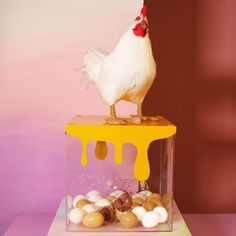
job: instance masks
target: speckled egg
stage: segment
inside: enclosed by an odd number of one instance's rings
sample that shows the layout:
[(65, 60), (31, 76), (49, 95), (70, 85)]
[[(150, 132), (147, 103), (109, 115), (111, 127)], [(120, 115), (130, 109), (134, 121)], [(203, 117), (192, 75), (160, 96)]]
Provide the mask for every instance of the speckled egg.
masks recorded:
[(132, 228), (136, 227), (138, 223), (138, 219), (136, 215), (132, 212), (128, 212), (126, 213), (121, 215), (120, 218), (120, 222), (123, 227), (128, 228)]
[(104, 217), (101, 213), (96, 211), (97, 212), (86, 213), (88, 214), (84, 215), (84, 218), (83, 216), (82, 222), (85, 227), (92, 228), (96, 228), (101, 227), (104, 221)]
[(75, 208), (71, 210), (68, 215), (69, 220), (74, 224), (78, 224), (81, 223), (83, 217), (86, 213), (83, 209), (77, 208)]

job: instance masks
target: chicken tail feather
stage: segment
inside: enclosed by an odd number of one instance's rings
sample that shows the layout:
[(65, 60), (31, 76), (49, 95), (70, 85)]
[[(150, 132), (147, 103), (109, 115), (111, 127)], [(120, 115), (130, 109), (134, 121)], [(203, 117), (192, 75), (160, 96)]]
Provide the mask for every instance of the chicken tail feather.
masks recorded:
[(97, 84), (96, 83), (99, 77), (100, 69), (105, 57), (109, 54), (100, 49), (95, 48), (91, 48), (87, 53), (83, 59), (83, 65), (80, 69), (80, 71), (84, 78), (83, 79), (84, 81), (87, 80), (90, 82)]

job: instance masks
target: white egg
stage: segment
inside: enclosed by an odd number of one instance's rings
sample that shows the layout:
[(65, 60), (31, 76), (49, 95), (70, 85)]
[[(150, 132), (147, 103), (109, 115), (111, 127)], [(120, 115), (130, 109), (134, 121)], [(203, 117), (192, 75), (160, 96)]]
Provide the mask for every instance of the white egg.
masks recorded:
[(118, 197), (125, 193), (124, 191), (118, 189), (118, 190), (113, 191), (110, 195), (111, 196)]
[(96, 190), (92, 190), (88, 192), (87, 195), (89, 197), (94, 195), (98, 195), (101, 196), (100, 192)]
[(76, 196), (73, 201), (73, 207), (76, 208), (76, 205), (78, 201), (84, 199), (89, 199), (85, 196), (80, 194)]
[(159, 206), (157, 207), (156, 207), (152, 210), (155, 212), (159, 215), (160, 215), (160, 223), (164, 223), (167, 219), (168, 218), (168, 214), (167, 210), (163, 207)]
[(145, 213), (147, 212), (145, 208), (141, 206), (136, 206), (138, 207), (134, 207), (132, 210), (132, 211), (137, 217), (139, 221), (142, 221), (142, 219)]
[(81, 223), (83, 217), (86, 213), (83, 209), (75, 208), (73, 209), (69, 212), (69, 213), (68, 217), (71, 222), (75, 224), (77, 224)]
[(95, 202), (95, 205), (99, 207), (104, 207), (112, 205), (110, 204), (112, 203), (108, 200), (103, 198), (98, 200)]
[(88, 213), (90, 213), (96, 211), (97, 208), (92, 204), (87, 204), (81, 208), (86, 211)]
[(102, 199), (102, 196), (98, 195), (94, 194), (96, 195), (90, 195), (88, 200), (92, 202), (96, 202), (98, 200)]
[(160, 217), (156, 212), (152, 211), (147, 211), (149, 212), (146, 212), (142, 218), (142, 223), (145, 228), (150, 228), (154, 227), (158, 225), (160, 221)]

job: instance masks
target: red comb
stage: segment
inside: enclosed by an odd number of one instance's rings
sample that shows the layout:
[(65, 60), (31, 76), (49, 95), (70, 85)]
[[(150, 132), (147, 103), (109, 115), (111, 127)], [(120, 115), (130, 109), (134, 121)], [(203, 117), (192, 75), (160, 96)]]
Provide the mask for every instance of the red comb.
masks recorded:
[(143, 16), (144, 17), (148, 16), (147, 15), (147, 7), (148, 6), (144, 5), (141, 11), (141, 13)]

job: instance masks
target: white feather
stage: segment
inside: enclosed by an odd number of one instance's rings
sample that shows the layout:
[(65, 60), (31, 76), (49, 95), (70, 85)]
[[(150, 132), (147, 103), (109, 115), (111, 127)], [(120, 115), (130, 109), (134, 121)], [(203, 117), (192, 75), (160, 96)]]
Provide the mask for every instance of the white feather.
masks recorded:
[(110, 105), (116, 104), (119, 100), (125, 100), (133, 103), (140, 104), (144, 101), (143, 100), (154, 80), (156, 75), (156, 64), (153, 57), (150, 38), (148, 34), (144, 37), (139, 37), (135, 36), (132, 30), (133, 24), (128, 31), (123, 35), (118, 44), (112, 53), (108, 54), (99, 49), (92, 48), (83, 59), (83, 67), (81, 71), (87, 75), (88, 79), (94, 83), (99, 90), (105, 101)]

